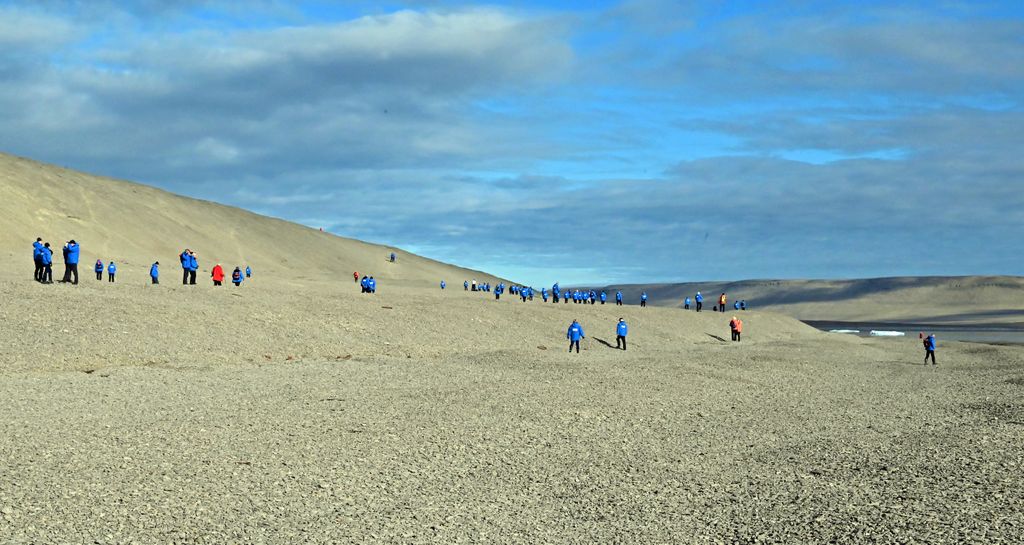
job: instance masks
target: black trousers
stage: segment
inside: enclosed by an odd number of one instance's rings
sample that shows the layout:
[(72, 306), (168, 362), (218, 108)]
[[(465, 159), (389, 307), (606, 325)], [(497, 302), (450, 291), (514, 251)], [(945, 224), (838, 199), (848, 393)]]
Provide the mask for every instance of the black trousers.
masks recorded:
[(616, 303), (617, 306), (622, 306), (622, 302), (621, 300), (617, 300)]
[(569, 347), (569, 352), (571, 353), (574, 345), (578, 354), (580, 351), (580, 341), (578, 340), (572, 341), (571, 339)]
[(220, 286), (222, 285), (222, 281), (216, 280), (213, 281), (214, 286)]
[(726, 311), (726, 308), (724, 304), (720, 305), (719, 306), (719, 311), (723, 313)]
[(52, 283), (52, 265), (48, 264), (41, 266), (43, 267), (40, 278), (40, 282), (47, 283)]
[(690, 305), (689, 304), (685, 304), (684, 307), (685, 310), (689, 310), (690, 309)]
[(197, 271), (195, 270), (190, 270), (189, 273), (189, 284), (191, 285), (195, 285), (196, 283), (196, 279)]
[(115, 282), (115, 274), (109, 274), (108, 277), (108, 282), (112, 283)]
[(159, 282), (158, 277), (152, 276), (151, 277), (151, 283), (154, 284), (159, 284)]
[(642, 307), (646, 307), (646, 300), (642, 300), (640, 306)]
[(96, 274), (97, 280), (102, 280), (102, 271), (96, 271)]
[(702, 310), (702, 306), (703, 306), (702, 302), (697, 302), (696, 305), (696, 312), (700, 312)]
[(622, 350), (626, 350), (626, 337), (622, 335), (617, 335), (617, 348), (621, 348)]
[(933, 350), (927, 350), (926, 348), (926, 353), (924, 362), (926, 365), (930, 357), (933, 365), (935, 365), (936, 364), (935, 359), (935, 351)]
[(35, 268), (34, 275), (34, 279), (39, 282), (43, 281), (43, 273), (45, 266), (41, 259), (34, 259)]
[[(74, 284), (78, 284), (79, 279), (78, 272), (78, 264), (66, 264), (65, 276), (64, 281), (67, 282), (71, 282)], [(73, 275), (73, 282), (71, 279)]]
[(737, 341), (737, 342), (741, 340), (741, 332), (734, 330), (732, 330), (732, 341)]
[(184, 286), (188, 284), (189, 273), (188, 269), (183, 269), (183, 278), (182, 282)]

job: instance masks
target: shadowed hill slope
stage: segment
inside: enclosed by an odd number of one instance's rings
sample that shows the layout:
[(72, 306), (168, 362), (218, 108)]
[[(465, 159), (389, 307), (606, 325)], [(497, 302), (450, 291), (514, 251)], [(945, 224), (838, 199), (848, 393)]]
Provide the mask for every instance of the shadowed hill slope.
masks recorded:
[[(0, 153), (0, 256), (6, 255), (29, 274), (31, 243), (40, 236), (55, 248), (55, 276), (61, 268), (60, 245), (73, 238), (83, 246), (80, 272), (88, 274), (96, 259), (117, 261), (122, 278), (145, 280), (150, 263), (159, 259), (165, 279), (172, 280), (180, 269), (177, 257), (184, 248), (194, 249), (199, 259), (201, 276), (219, 262), (228, 270), (235, 265), (251, 265), (256, 275), (272, 281), (338, 280), (350, 277), (354, 270), (396, 283), (425, 286), (445, 279), (453, 285), (465, 279), (494, 280), (492, 276), (410, 254), (396, 249), (345, 238), (229, 206), (184, 197), (136, 183), (99, 177)], [(385, 260), (391, 250), (399, 256), (395, 265)]]
[(641, 291), (647, 290), (652, 305), (680, 307), (687, 296), (702, 290), (708, 310), (715, 305), (720, 294), (726, 292), (730, 307), (736, 299), (746, 299), (751, 307), (776, 311), (804, 320), (843, 321), (903, 321), (929, 323), (1024, 323), (1024, 278), (1003, 276), (967, 276), (963, 277), (903, 277), (845, 280), (753, 280), (730, 282), (713, 282), (611, 286), (608, 290), (622, 289), (626, 303), (638, 303)]

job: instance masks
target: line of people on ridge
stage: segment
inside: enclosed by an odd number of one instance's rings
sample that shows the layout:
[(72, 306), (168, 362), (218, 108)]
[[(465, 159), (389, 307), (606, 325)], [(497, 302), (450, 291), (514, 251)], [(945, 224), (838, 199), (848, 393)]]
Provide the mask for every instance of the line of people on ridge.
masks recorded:
[[(34, 281), (47, 284), (52, 284), (53, 251), (49, 243), (38, 237), (33, 244)], [(78, 285), (78, 269), (81, 253), (81, 246), (72, 238), (62, 248), (65, 267), (63, 278), (58, 282)], [(191, 249), (185, 249), (179, 256), (183, 272), (183, 285), (195, 285), (198, 268), (198, 258)], [(107, 274), (107, 281), (111, 283), (115, 282), (118, 269), (116, 263), (112, 260), (105, 264), (101, 259), (97, 259), (94, 268), (97, 280), (102, 282), (104, 270)], [(230, 277), (234, 286), (240, 286), (244, 279), (252, 277), (252, 269), (248, 264), (243, 272), (240, 266), (236, 266)], [(218, 264), (210, 271), (214, 286), (221, 286), (225, 276), (222, 265)], [(152, 284), (159, 284), (159, 260), (150, 265), (149, 273)]]

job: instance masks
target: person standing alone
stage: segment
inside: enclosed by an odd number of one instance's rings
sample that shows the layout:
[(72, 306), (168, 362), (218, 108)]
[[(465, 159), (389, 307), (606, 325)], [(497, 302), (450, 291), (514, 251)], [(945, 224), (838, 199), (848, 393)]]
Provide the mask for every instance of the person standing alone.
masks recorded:
[(935, 357), (935, 353), (937, 345), (936, 339), (934, 334), (929, 334), (923, 341), (924, 348), (926, 352), (925, 355), (924, 363), (926, 366), (930, 357), (933, 365), (936, 365)]
[(628, 332), (628, 328), (627, 324), (621, 316), (616, 327), (616, 337), (617, 343), (616, 347), (626, 351), (626, 337)]
[(115, 277), (117, 268), (114, 262), (110, 261), (107, 269), (108, 275), (108, 282), (113, 283), (115, 282)]
[(211, 271), (211, 276), (214, 286), (222, 286), (222, 282), (224, 278), (224, 272), (222, 267), (220, 264), (216, 264)]
[(582, 327), (575, 318), (567, 330), (567, 339), (570, 340), (569, 351), (571, 353), (574, 345), (578, 354), (580, 351), (580, 340), (586, 337)]
[(730, 326), (732, 334), (732, 341), (740, 342), (743, 325), (742, 320), (734, 316), (730, 322)]
[(97, 280), (101, 282), (104, 269), (104, 265), (102, 261), (98, 259), (95, 265), (94, 270), (95, 271)]

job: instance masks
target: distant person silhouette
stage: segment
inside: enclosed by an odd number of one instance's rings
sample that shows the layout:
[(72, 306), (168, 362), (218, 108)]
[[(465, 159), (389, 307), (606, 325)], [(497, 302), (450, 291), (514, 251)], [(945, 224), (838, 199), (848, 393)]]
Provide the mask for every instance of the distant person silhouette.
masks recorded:
[(617, 306), (622, 306), (623, 304), (622, 300), (623, 296), (621, 291), (617, 291), (615, 297)]
[(644, 291), (641, 295), (641, 302), (640, 306), (643, 307), (641, 308), (646, 307), (648, 296)]
[(685, 310), (689, 310), (691, 305), (691, 299), (690, 297), (686, 297), (684, 301), (684, 308)]
[(107, 269), (108, 275), (108, 282), (113, 283), (115, 282), (115, 277), (117, 268), (114, 262), (110, 261)]
[(243, 273), (240, 268), (241, 267), (236, 266), (232, 273), (232, 283), (236, 286), (234, 287), (239, 287), (242, 283), (244, 279)]
[(699, 290), (695, 295), (695, 308), (696, 312), (701, 312), (702, 308), (703, 300), (703, 296)]
[(34, 280), (38, 282), (43, 282), (42, 278), (44, 267), (42, 259), (42, 249), (44, 248), (44, 244), (39, 236), (33, 244), (33, 259), (35, 268), (34, 273)]
[(440, 289), (443, 290), (446, 288), (446, 282), (443, 280), (441, 280), (440, 283)]
[(936, 338), (934, 334), (929, 334), (923, 341), (925, 352), (924, 364), (927, 365), (929, 358), (931, 359), (932, 365), (936, 365), (935, 354), (937, 346)]
[(159, 262), (157, 261), (151, 265), (150, 274), (151, 280), (151, 284), (159, 284)]
[(617, 343), (616, 347), (626, 351), (626, 337), (628, 333), (628, 328), (627, 324), (621, 316), (616, 326), (616, 339)]
[(732, 335), (732, 341), (738, 342), (741, 340), (741, 336), (743, 325), (742, 320), (733, 315), (731, 322), (729, 323)]
[(353, 274), (353, 278), (355, 283), (359, 283), (359, 273), (356, 271), (354, 271)]
[(727, 298), (725, 293), (722, 293), (719, 298), (717, 307), (720, 311), (724, 313), (726, 308)]
[(251, 278), (252, 274), (252, 270), (251, 270), (250, 266), (247, 265), (245, 269), (245, 278)]
[(566, 336), (569, 341), (570, 339), (569, 350), (571, 354), (574, 345), (578, 354), (580, 351), (580, 340), (586, 338), (582, 327), (575, 318), (568, 328)]
[(62, 250), (65, 262), (65, 272), (61, 283), (71, 283), (76, 286), (79, 280), (78, 271), (78, 266), (80, 254), (80, 247), (73, 238), (63, 246)]
[(53, 253), (48, 242), (43, 244), (40, 250), (40, 261), (42, 268), (39, 281), (44, 284), (53, 284), (52, 275), (52, 255)]
[(224, 278), (225, 274), (221, 265), (217, 264), (211, 269), (211, 276), (214, 286), (222, 286), (222, 282)]
[(95, 264), (94, 270), (98, 281), (101, 281), (104, 270), (104, 265), (102, 261), (98, 259)]

